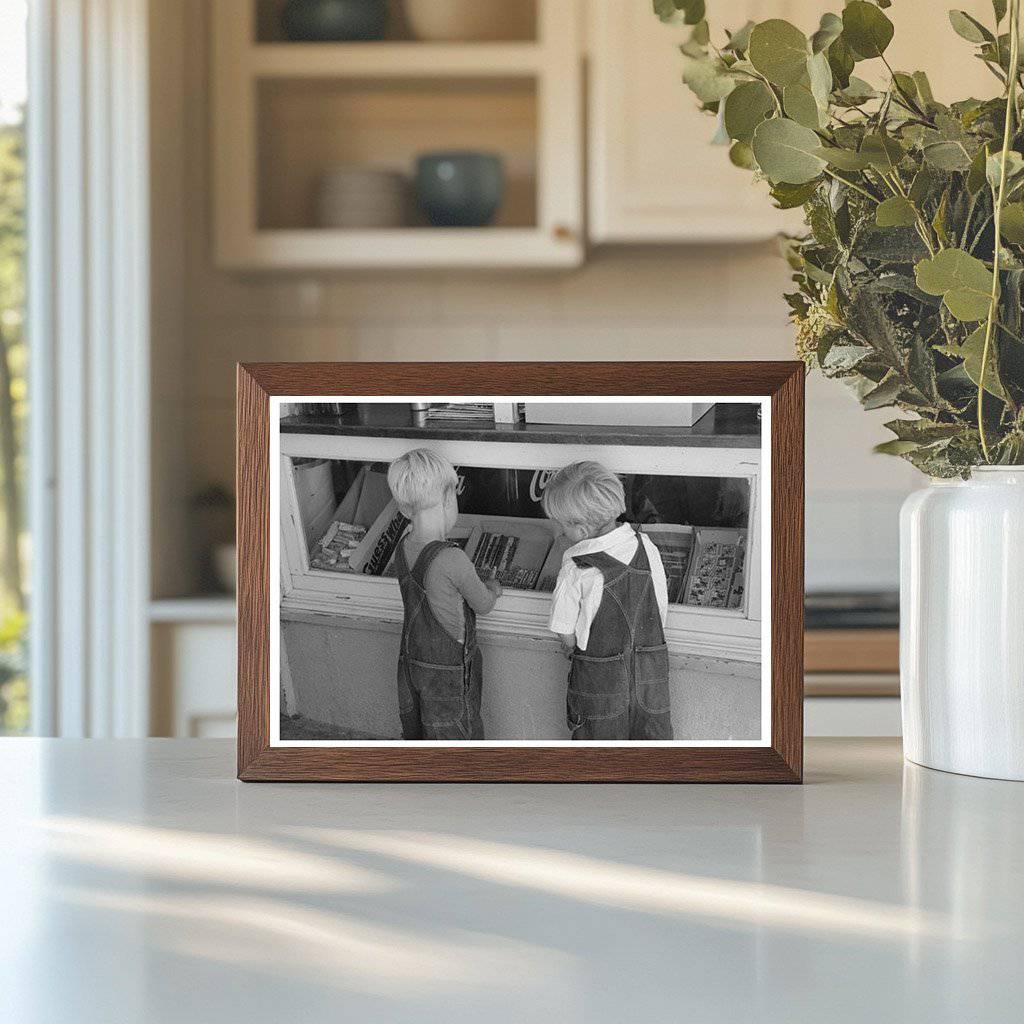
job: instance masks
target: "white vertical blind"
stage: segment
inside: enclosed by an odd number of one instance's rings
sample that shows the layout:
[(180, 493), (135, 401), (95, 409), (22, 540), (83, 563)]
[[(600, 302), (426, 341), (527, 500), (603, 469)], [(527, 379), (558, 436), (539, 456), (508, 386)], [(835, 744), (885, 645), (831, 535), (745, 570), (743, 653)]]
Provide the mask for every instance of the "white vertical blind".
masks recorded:
[(31, 654), (30, 673), (34, 731), (47, 736), (145, 736), (148, 724), (148, 419), (149, 257), (147, 68), (147, 0), (38, 0), (30, 5), (29, 176), (30, 509), (32, 537)]

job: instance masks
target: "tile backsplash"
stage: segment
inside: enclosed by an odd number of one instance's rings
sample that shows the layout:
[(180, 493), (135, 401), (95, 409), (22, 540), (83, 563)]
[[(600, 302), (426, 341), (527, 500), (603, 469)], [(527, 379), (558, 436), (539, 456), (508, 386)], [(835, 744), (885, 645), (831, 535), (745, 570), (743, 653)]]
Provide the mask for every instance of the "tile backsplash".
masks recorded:
[[(568, 273), (373, 273), (303, 278), (235, 277), (210, 269), (191, 274), (185, 353), (194, 383), (185, 395), (189, 484), (193, 490), (212, 482), (230, 484), (233, 473), (234, 362), (242, 360), (607, 359), (792, 358), (792, 332), (780, 296), (786, 285), (786, 267), (770, 245), (752, 248), (648, 249), (596, 254), (585, 267)], [(871, 445), (884, 438), (885, 413), (866, 415), (840, 384), (811, 377), (808, 381), (807, 462), (808, 586), (819, 589), (893, 587), (897, 580), (897, 511), (904, 496), (914, 485), (914, 472), (899, 462), (871, 454)]]

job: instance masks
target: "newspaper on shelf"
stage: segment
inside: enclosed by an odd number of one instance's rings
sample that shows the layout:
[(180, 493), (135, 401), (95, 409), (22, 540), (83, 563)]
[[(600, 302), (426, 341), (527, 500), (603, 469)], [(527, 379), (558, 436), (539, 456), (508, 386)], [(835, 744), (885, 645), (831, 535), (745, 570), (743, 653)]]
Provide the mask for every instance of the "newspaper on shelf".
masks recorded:
[(670, 604), (683, 604), (687, 576), (691, 563), (694, 544), (693, 528), (689, 526), (661, 523), (642, 524), (641, 530), (657, 547), (666, 575), (668, 598)]
[(701, 529), (697, 531), (696, 550), (686, 587), (684, 603), (691, 606), (717, 608), (741, 608), (744, 592), (744, 567), (746, 543), (746, 531), (737, 529)]

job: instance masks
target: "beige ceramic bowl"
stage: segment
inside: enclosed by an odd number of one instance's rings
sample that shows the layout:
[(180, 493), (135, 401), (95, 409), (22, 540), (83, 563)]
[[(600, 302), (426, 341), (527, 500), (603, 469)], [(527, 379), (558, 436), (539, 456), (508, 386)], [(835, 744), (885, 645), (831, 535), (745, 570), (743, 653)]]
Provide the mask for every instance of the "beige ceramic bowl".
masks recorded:
[(405, 225), (409, 218), (409, 185), (407, 179), (398, 172), (365, 168), (338, 168), (324, 175), (319, 184), (315, 197), (315, 222), (318, 227), (348, 229), (398, 228)]
[(479, 41), (526, 40), (535, 38), (535, 5), (533, 0), (404, 0), (404, 8), (409, 25), (416, 38), (426, 41)]

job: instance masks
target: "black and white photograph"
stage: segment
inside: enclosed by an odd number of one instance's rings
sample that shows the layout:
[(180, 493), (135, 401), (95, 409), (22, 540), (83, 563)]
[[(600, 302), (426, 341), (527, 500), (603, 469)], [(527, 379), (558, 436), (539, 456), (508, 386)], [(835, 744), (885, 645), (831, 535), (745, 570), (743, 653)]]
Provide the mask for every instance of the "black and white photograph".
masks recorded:
[(271, 399), (271, 745), (326, 746), (401, 744), (765, 746), (771, 737), (769, 560), (770, 402), (760, 397), (581, 398), (490, 396), (445, 400), (395, 396), (338, 401), (288, 396)]

